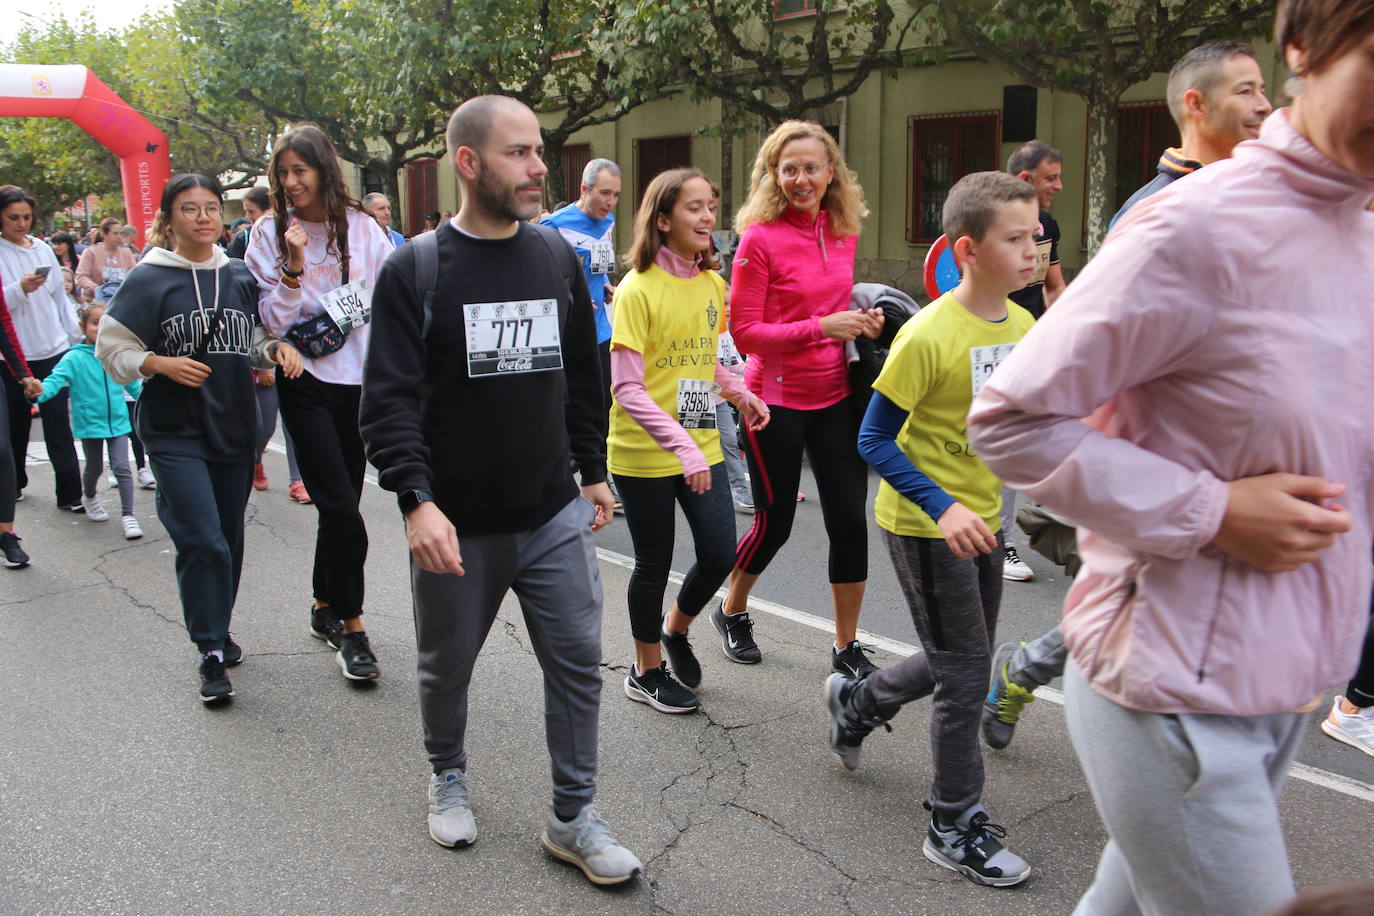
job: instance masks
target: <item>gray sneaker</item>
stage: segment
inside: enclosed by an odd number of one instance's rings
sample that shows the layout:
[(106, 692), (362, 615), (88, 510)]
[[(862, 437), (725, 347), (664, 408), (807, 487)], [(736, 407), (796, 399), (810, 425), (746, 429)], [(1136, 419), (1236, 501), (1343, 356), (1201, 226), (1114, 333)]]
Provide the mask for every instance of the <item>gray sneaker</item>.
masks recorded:
[(862, 740), (876, 727), (880, 725), (890, 732), (892, 727), (882, 720), (866, 721), (850, 708), (850, 701), (854, 692), (863, 681), (857, 678), (851, 678), (839, 673), (832, 673), (825, 682), (824, 695), (831, 719), (830, 744), (831, 750), (848, 770), (856, 770), (860, 764)]
[(545, 849), (557, 858), (578, 866), (591, 882), (600, 885), (617, 885), (631, 880), (642, 871), (642, 862), (631, 852), (616, 842), (609, 824), (601, 814), (594, 803), (588, 803), (571, 822), (562, 822), (552, 810), (547, 825), (541, 836), (541, 842)]
[(428, 831), (432, 839), (439, 845), (451, 848), (470, 845), (476, 838), (476, 826), (469, 802), (469, 786), (465, 772), (457, 768), (448, 768), (432, 776), (429, 789)]

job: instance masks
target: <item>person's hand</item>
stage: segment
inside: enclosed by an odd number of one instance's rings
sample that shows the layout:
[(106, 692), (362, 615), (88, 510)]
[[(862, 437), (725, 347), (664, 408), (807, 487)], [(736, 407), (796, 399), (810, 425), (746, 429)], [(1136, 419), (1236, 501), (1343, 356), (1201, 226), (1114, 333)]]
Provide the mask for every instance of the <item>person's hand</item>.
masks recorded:
[(21, 288), (26, 294), (31, 293), (43, 286), (46, 282), (46, 277), (35, 273), (29, 273), (21, 277), (20, 282)]
[(273, 387), (275, 384), (275, 372), (270, 370), (256, 372), (256, 384), (261, 387)]
[(142, 369), (145, 375), (160, 374), (179, 384), (194, 388), (200, 387), (211, 372), (210, 366), (187, 357), (164, 357), (152, 355), (145, 359)]
[(684, 480), (689, 489), (695, 494), (700, 495), (711, 489), (711, 472), (707, 470), (698, 472), (685, 476)]
[(41, 381), (33, 377), (28, 377), (20, 381), (25, 397), (31, 399), (36, 399), (42, 395), (43, 391), (43, 385)]
[(951, 550), (957, 557), (966, 559), (975, 557), (979, 554), (989, 554), (996, 548), (997, 542), (996, 538), (982, 518), (960, 503), (956, 502), (949, 506), (937, 521), (937, 525)]
[(751, 394), (740, 401), (738, 406), (741, 416), (750, 430), (757, 431), (764, 429), (771, 420), (771, 413), (767, 405), (757, 396)]
[(1287, 572), (1317, 560), (1321, 551), (1332, 545), (1337, 534), (1351, 530), (1352, 523), (1349, 511), (1337, 505), (1325, 506), (1320, 502), (1341, 496), (1347, 490), (1344, 484), (1330, 482), (1318, 477), (1281, 473), (1274, 473), (1228, 482), (1228, 504), (1220, 527), (1212, 543), (1223, 551), (1267, 572)]
[(611, 301), (615, 293), (616, 287), (608, 282), (604, 288), (604, 299), (607, 303)]
[(614, 498), (607, 483), (602, 482), (582, 487), (582, 495), (595, 507), (595, 516), (591, 526), (593, 532), (598, 531), (611, 523), (614, 516)]
[(274, 358), (276, 362), (282, 369), (284, 375), (288, 378), (293, 379), (297, 378), (302, 374), (304, 367), (303, 357), (294, 346), (284, 341), (278, 341), (274, 349)]
[(871, 339), (876, 339), (882, 332), (885, 322), (885, 313), (883, 309), (877, 307), (866, 310), (863, 314), (867, 317), (868, 325), (863, 334)]
[(305, 248), (308, 242), (308, 237), (306, 231), (298, 219), (293, 218), (291, 224), (283, 235), (287, 249), (286, 267), (294, 272), (303, 271), (305, 260)]
[(830, 338), (842, 341), (851, 341), (861, 335), (866, 333), (872, 321), (865, 312), (853, 310), (846, 310), (829, 315), (821, 317), (819, 321), (822, 332)]
[(450, 573), (461, 576), (465, 574), (462, 563), (456, 529), (433, 501), (425, 501), (420, 503), (405, 516), (405, 528), (411, 555), (419, 566), (426, 571), (438, 574)]

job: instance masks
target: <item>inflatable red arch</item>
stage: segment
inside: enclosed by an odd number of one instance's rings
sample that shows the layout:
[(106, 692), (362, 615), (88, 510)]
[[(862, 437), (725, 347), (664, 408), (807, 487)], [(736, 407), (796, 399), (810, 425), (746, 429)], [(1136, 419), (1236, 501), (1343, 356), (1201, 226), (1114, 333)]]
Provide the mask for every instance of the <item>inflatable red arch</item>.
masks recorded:
[(67, 117), (120, 159), (127, 224), (138, 226), (140, 246), (159, 206), (162, 190), (172, 173), (165, 134), (121, 99), (87, 68), (79, 65), (48, 66), (20, 64), (0, 64), (0, 116), (25, 117)]

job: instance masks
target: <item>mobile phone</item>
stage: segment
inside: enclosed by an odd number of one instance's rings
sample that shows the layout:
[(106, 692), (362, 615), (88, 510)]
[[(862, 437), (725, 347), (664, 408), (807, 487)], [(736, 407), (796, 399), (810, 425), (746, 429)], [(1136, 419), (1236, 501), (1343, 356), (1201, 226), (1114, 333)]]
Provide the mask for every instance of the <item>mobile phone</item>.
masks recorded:
[(38, 267), (35, 271), (36, 274), (41, 277), (46, 277), (50, 271), (51, 268), (49, 264), (48, 266), (44, 266)]

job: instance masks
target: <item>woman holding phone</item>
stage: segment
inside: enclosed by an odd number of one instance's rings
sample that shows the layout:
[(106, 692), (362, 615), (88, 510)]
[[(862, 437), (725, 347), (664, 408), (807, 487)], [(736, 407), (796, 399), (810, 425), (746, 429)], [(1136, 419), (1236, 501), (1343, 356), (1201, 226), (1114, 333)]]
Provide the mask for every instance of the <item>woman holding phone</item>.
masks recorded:
[[(4, 281), (3, 292), (17, 336), (35, 376), (45, 378), (80, 335), (76, 317), (64, 292), (63, 279), (56, 256), (48, 245), (29, 234), (37, 205), (33, 197), (21, 187), (0, 185), (0, 275)], [(45, 444), (54, 472), (57, 508), (81, 511), (80, 469), (69, 421), (69, 401), (65, 392), (39, 407)], [(25, 463), (32, 421), (24, 391), (11, 372), (0, 372), (9, 415), (9, 435), (16, 480), (16, 498), (22, 499), (22, 492), (28, 485)]]

